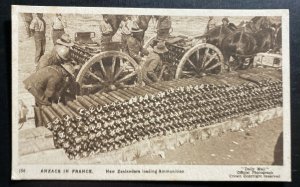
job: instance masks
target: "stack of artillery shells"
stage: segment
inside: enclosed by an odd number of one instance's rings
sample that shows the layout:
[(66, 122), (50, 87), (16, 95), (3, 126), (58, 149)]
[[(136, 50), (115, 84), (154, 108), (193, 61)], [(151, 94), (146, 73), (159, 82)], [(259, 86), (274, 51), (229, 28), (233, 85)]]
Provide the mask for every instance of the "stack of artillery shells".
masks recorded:
[(70, 101), (65, 104), (60, 103), (47, 106), (41, 107), (41, 117), (44, 125), (53, 132), (55, 146), (58, 148), (63, 148), (70, 159), (77, 159), (95, 154), (101, 152), (106, 152), (119, 149), (145, 139), (150, 139), (154, 137), (167, 135), (183, 131), (188, 131), (207, 126), (233, 118), (280, 106), (282, 105), (282, 83), (279, 78), (270, 74), (266, 75), (251, 73), (240, 73), (227, 76), (223, 75), (204, 77), (200, 79), (194, 78), (169, 81), (157, 83), (150, 85), (119, 90), (106, 93), (98, 93), (90, 95), (78, 96), (75, 101)]

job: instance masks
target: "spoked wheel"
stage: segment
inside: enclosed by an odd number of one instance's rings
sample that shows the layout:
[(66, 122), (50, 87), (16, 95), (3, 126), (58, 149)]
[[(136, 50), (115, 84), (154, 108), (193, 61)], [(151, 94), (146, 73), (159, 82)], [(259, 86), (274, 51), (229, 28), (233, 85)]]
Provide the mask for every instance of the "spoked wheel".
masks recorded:
[(124, 53), (117, 51), (107, 51), (94, 56), (87, 62), (83, 66), (79, 72), (76, 79), (80, 86), (80, 94), (84, 95), (99, 92), (104, 92), (116, 90), (120, 88), (132, 87), (141, 84), (142, 78), (139, 65), (128, 55)]
[(177, 68), (175, 77), (176, 79), (181, 78), (202, 77), (209, 74), (218, 74), (222, 72), (224, 68), (224, 58), (220, 50), (215, 46), (211, 44), (205, 43), (201, 43), (203, 44), (198, 44), (187, 51), (180, 61)]

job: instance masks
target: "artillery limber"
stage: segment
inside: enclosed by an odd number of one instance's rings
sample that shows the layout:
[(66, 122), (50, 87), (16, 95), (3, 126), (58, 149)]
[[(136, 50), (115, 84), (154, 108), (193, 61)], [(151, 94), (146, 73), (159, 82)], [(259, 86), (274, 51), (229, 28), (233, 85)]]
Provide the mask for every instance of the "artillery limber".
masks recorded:
[[(76, 81), (80, 86), (80, 95), (89, 94), (91, 93), (113, 91), (119, 88), (126, 88), (141, 85), (143, 81), (143, 76), (145, 76), (143, 65), (138, 63), (126, 53), (122, 52), (121, 43), (117, 42), (104, 43), (100, 45), (91, 39), (96, 35), (92, 32), (82, 32), (75, 35), (75, 44), (71, 49), (71, 58), (81, 67), (76, 76)], [(181, 36), (171, 36), (164, 42), (169, 51), (164, 56), (164, 61), (168, 64), (167, 68), (158, 73), (164, 73), (168, 71), (169, 77), (162, 76), (161, 81), (182, 78), (201, 77), (210, 74), (217, 74), (223, 71), (223, 56), (220, 50), (212, 44), (195, 42), (195, 38), (188, 38), (190, 37), (179, 35)], [(153, 37), (146, 43), (145, 47), (148, 48), (157, 44), (158, 40)]]
[(117, 42), (103, 43), (100, 45), (91, 39), (96, 35), (92, 32), (83, 32), (75, 34), (75, 45), (71, 49), (71, 57), (78, 65), (82, 65), (76, 76), (76, 81), (80, 86), (80, 93), (82, 94), (95, 93), (101, 91), (112, 91), (118, 88), (124, 88), (133, 86), (141, 83), (140, 67), (129, 55), (121, 51), (121, 43)]
[[(190, 37), (182, 35), (177, 36), (171, 36), (167, 38), (164, 42), (169, 51), (164, 55), (164, 59), (169, 65), (169, 72), (171, 68), (171, 73), (173, 73), (173, 78), (179, 79), (181, 78), (202, 77), (206, 75), (213, 74), (218, 74), (222, 72), (224, 68), (224, 59), (221, 51), (215, 46), (211, 44), (203, 42), (201, 36), (195, 37)], [(154, 37), (147, 41), (144, 47), (152, 47), (156, 45), (159, 41)]]

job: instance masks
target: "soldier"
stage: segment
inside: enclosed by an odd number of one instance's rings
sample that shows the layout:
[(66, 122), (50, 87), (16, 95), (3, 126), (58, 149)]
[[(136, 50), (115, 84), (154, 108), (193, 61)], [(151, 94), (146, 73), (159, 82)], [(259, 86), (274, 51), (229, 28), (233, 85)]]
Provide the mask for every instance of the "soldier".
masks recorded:
[(27, 36), (28, 38), (32, 36), (32, 33), (30, 29), (30, 24), (33, 18), (31, 13), (22, 13), (22, 18), (23, 18), (26, 31)]
[(222, 24), (224, 27), (228, 27), (229, 29), (233, 31), (237, 29), (236, 25), (232, 23), (230, 23), (229, 19), (226, 17), (225, 16), (222, 20)]
[(36, 127), (38, 127), (42, 125), (41, 116), (40, 117), (39, 107), (45, 105), (51, 105), (52, 102), (58, 102), (63, 95), (63, 91), (66, 84), (64, 77), (66, 77), (67, 72), (60, 66), (55, 65), (51, 65), (43, 68), (39, 70), (31, 75), (26, 79), (24, 81), (25, 88), (35, 97), (35, 103), (36, 107), (34, 107), (35, 115), (35, 123)]
[(209, 16), (209, 20), (206, 27), (206, 32), (207, 32), (212, 29), (216, 27), (216, 23), (213, 16)]
[(37, 64), (42, 56), (44, 55), (46, 42), (45, 34), (46, 30), (46, 24), (43, 18), (43, 14), (41, 13), (36, 13), (38, 14), (34, 14), (34, 17), (32, 21), (31, 20), (30, 28), (34, 34), (34, 38), (36, 50), (35, 59), (35, 63)]
[(165, 54), (168, 50), (163, 42), (160, 42), (154, 47), (153, 52), (152, 52), (148, 55), (144, 64), (144, 73), (145, 71), (144, 80), (147, 84), (148, 83), (150, 78), (150, 82), (156, 82), (161, 79), (164, 67), (162, 59), (164, 52)]
[(158, 17), (157, 28), (157, 39), (160, 40), (164, 40), (168, 38), (170, 34), (170, 30), (172, 25), (171, 18), (170, 16), (160, 16)]
[(131, 31), (132, 33), (130, 37), (128, 38), (127, 43), (127, 50), (129, 55), (138, 63), (139, 63), (142, 61), (142, 57), (143, 55), (147, 55), (150, 53), (145, 49), (143, 48), (142, 41), (143, 40), (142, 35), (142, 30), (137, 27), (132, 27)]
[(108, 16), (109, 15), (105, 14), (103, 15), (103, 19), (100, 23), (100, 30), (102, 34), (101, 41), (101, 43), (108, 43), (112, 41), (113, 34), (113, 30), (111, 25), (108, 21)]
[(67, 45), (71, 46), (72, 44), (73, 43), (69, 43), (62, 41), (64, 40), (57, 40), (58, 42), (58, 44), (54, 46), (54, 49), (49, 53), (48, 53), (41, 58), (37, 66), (37, 70), (50, 65), (60, 65), (70, 60), (70, 50), (68, 46), (65, 45)]
[(67, 26), (67, 22), (63, 19), (62, 14), (58, 13), (55, 17), (52, 22), (52, 36), (53, 44), (55, 45), (58, 39), (62, 37), (61, 36), (65, 33), (65, 30), (64, 30)]
[(127, 41), (131, 34), (131, 29), (133, 25), (133, 23), (130, 17), (128, 16), (124, 16), (124, 20), (122, 20), (120, 24), (121, 34), (121, 40), (123, 51), (126, 51), (126, 47)]
[(63, 92), (68, 82), (67, 78), (71, 76), (72, 70), (67, 66), (51, 65), (40, 69), (31, 75), (26, 79), (23, 82), (25, 86), (26, 89), (35, 97), (36, 105), (37, 106), (45, 105), (49, 105), (53, 102), (58, 102), (63, 96)]

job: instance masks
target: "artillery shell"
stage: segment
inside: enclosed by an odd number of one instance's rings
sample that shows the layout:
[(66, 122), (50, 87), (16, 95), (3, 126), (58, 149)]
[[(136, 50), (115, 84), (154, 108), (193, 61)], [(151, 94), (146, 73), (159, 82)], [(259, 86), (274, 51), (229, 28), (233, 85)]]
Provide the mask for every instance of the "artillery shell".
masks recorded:
[(112, 94), (118, 95), (117, 96), (122, 98), (124, 101), (128, 101), (131, 97), (127, 97), (129, 96), (122, 94), (119, 90), (117, 91), (109, 92)]
[(123, 92), (127, 94), (127, 95), (131, 95), (131, 97), (140, 97), (141, 95), (141, 94), (134, 92), (128, 89), (121, 90), (122, 94)]
[(94, 95), (90, 95), (91, 98), (95, 101), (102, 106), (104, 106), (108, 104), (110, 103), (105, 102), (105, 101), (100, 99), (96, 96)]
[(37, 126), (42, 126), (43, 124), (41, 113), (41, 111), (40, 107), (38, 107), (34, 106), (34, 110), (35, 118), (36, 126), (39, 127)]
[(81, 120), (82, 118), (79, 114), (74, 111), (67, 105), (65, 105), (65, 108), (71, 113), (74, 118), (74, 119)]
[(113, 97), (117, 99), (115, 100), (121, 101), (119, 102), (124, 102), (127, 100), (123, 97), (120, 97), (117, 93), (117, 91), (112, 91), (114, 92), (110, 92), (107, 94)]
[(101, 100), (105, 101), (105, 102), (110, 104), (114, 102), (114, 100), (111, 100), (104, 95), (102, 94), (104, 93), (96, 93), (95, 96), (96, 96)]
[(135, 97), (137, 95), (133, 94), (129, 94), (131, 93), (124, 91), (126, 90), (118, 90), (119, 93), (128, 97), (129, 98)]
[(135, 90), (139, 92), (144, 93), (146, 96), (146, 94), (149, 95), (154, 95), (146, 89), (142, 87), (141, 88), (137, 87), (135, 87), (133, 91)]
[(104, 92), (102, 93), (101, 94), (108, 99), (113, 102), (116, 102), (117, 99), (110, 95)]
[(98, 106), (100, 104), (97, 102), (92, 98), (90, 96), (84, 95), (83, 97), (94, 106)]
[(93, 108), (94, 108), (93, 104), (88, 101), (85, 97), (81, 96), (77, 96), (76, 100), (83, 106), (88, 109)]
[(147, 85), (143, 87), (141, 87), (148, 91), (152, 93), (153, 94), (157, 94), (161, 92), (161, 90), (156, 89)]
[(49, 123), (51, 123), (50, 119), (48, 118), (43, 110), (41, 110), (41, 115), (44, 126), (45, 125)]
[(75, 102), (71, 101), (68, 101), (67, 104), (67, 106), (71, 107), (70, 108), (78, 113), (82, 110), (86, 109), (82, 106), (78, 105), (78, 102), (74, 101)]
[(58, 104), (52, 103), (52, 109), (58, 114), (61, 119), (65, 118), (68, 114), (62, 109), (60, 108)]
[(42, 109), (44, 113), (48, 116), (52, 123), (53, 123), (57, 124), (59, 120), (59, 118), (55, 115), (51, 109), (51, 107), (49, 106), (43, 106)]
[(72, 118), (76, 117), (75, 116), (72, 111), (70, 111), (67, 107), (67, 106), (62, 103), (58, 103), (59, 107)]

